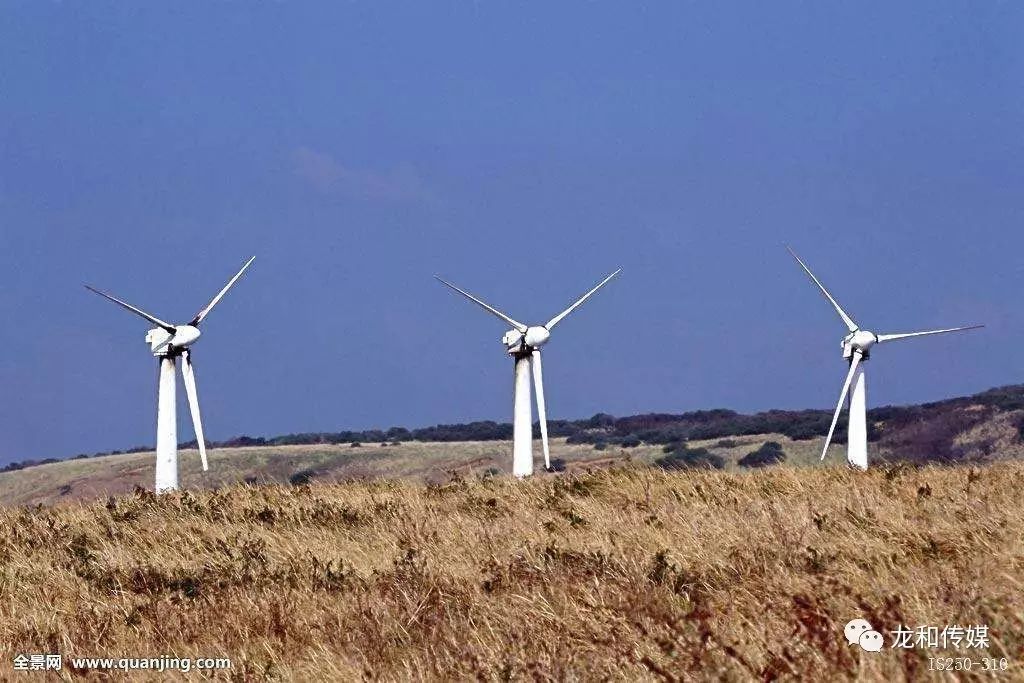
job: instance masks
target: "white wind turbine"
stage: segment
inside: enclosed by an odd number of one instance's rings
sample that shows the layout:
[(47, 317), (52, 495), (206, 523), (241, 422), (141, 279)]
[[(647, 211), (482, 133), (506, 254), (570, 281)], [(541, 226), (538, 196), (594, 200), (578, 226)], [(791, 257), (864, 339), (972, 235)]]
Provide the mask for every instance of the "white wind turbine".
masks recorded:
[(152, 353), (160, 359), (159, 364), (155, 489), (157, 493), (178, 489), (177, 437), (176, 428), (176, 391), (175, 368), (178, 356), (182, 356), (182, 374), (204, 472), (208, 469), (205, 443), (199, 407), (190, 347), (200, 336), (199, 325), (255, 259), (254, 255), (209, 303), (194, 318), (184, 325), (172, 325), (106, 293), (87, 285), (85, 287), (158, 326), (148, 331), (145, 340), (150, 344)]
[(845, 399), (850, 393), (848, 429), (847, 456), (849, 464), (861, 469), (867, 469), (868, 464), (867, 451), (866, 394), (864, 364), (869, 358), (872, 347), (876, 344), (916, 337), (954, 332), (981, 328), (985, 325), (976, 325), (909, 333), (877, 334), (860, 328), (842, 308), (817, 278), (791, 248), (787, 247), (789, 251), (835, 309), (850, 332), (841, 341), (843, 356), (850, 365), (821, 455), (824, 460)]
[(550, 470), (550, 461), (540, 348), (549, 340), (552, 328), (620, 272), (621, 268), (608, 276), (569, 307), (543, 325), (527, 326), (499, 311), (473, 295), (436, 276), (439, 281), (513, 327), (501, 338), (509, 355), (514, 358), (513, 473), (515, 477), (525, 477), (533, 474), (532, 438), (532, 415), (530, 373), (531, 367), (536, 391), (537, 410), (546, 470)]

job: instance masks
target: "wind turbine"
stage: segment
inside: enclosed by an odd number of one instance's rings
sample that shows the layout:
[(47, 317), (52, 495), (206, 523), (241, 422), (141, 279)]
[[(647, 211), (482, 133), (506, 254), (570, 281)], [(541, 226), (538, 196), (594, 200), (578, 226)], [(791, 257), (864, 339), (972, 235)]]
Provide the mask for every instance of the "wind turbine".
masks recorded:
[(138, 315), (157, 326), (146, 333), (145, 341), (150, 344), (153, 355), (159, 359), (159, 368), (155, 489), (157, 493), (176, 490), (178, 486), (176, 415), (176, 392), (175, 369), (178, 357), (182, 357), (182, 374), (203, 470), (209, 470), (190, 347), (201, 335), (199, 325), (241, 276), (256, 257), (252, 256), (208, 304), (185, 325), (172, 325), (107, 293), (86, 285), (87, 289)]
[(867, 448), (866, 397), (864, 362), (869, 360), (871, 350), (876, 344), (923, 336), (934, 335), (981, 328), (985, 325), (975, 325), (918, 332), (890, 334), (877, 334), (860, 328), (842, 308), (813, 273), (791, 248), (786, 247), (831, 304), (850, 332), (841, 341), (842, 354), (849, 367), (822, 451), (820, 460), (824, 459), (846, 397), (850, 394), (847, 449), (847, 458), (850, 465), (862, 469), (868, 469)]
[(515, 320), (471, 294), (435, 275), (439, 281), (513, 327), (501, 339), (508, 353), (514, 360), (513, 468), (513, 476), (524, 477), (533, 475), (532, 435), (532, 415), (530, 373), (532, 368), (533, 382), (536, 387), (536, 401), (546, 470), (550, 470), (550, 460), (540, 347), (547, 343), (553, 327), (620, 272), (621, 268), (616, 270), (567, 308), (543, 325), (527, 326)]

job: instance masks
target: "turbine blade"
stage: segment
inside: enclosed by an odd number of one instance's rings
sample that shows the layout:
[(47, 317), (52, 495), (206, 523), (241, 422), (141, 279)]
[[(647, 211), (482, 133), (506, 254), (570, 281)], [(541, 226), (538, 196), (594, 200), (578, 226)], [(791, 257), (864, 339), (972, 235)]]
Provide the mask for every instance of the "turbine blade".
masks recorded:
[(205, 441), (200, 412), (196, 385), (190, 350), (185, 349), (183, 353), (182, 373), (191, 415), (201, 459), (203, 471), (208, 471), (208, 465)]
[(549, 321), (545, 326), (549, 330), (575, 309), (581, 305), (591, 296), (620, 272), (621, 272), (621, 267), (608, 276), (569, 307)]
[(195, 326), (199, 324), (209, 313), (241, 276), (254, 260), (256, 256), (252, 256), (242, 267), (229, 281), (219, 293), (211, 300), (209, 304), (194, 317), (188, 324)]
[(851, 360), (850, 365), (831, 424), (822, 452), (821, 459), (823, 462), (832, 438), (837, 421), (850, 387), (852, 379), (862, 357), (861, 351), (855, 351)]
[(109, 294), (88, 285), (84, 285), (86, 289), (95, 293), (136, 314), (173, 335), (176, 331), (174, 326), (161, 320), (150, 314), (123, 301)]
[(818, 279), (801, 259), (796, 254), (788, 245), (787, 249), (818, 287), (831, 304), (851, 332), (857, 331), (859, 327), (841, 307)]
[(877, 335), (877, 339), (879, 343), (883, 342), (894, 341), (914, 337), (940, 334), (984, 328), (984, 325), (973, 325), (960, 327), (917, 332), (907, 333), (889, 334)]
[(546, 411), (543, 380), (541, 354), (539, 350), (535, 349), (532, 353), (531, 358), (531, 365), (536, 393), (536, 399), (545, 465), (545, 469), (550, 471), (550, 457), (546, 416)]
[(509, 324), (522, 333), (527, 332), (527, 326), (515, 320), (484, 302), (480, 299), (454, 285), (435, 275), (436, 279), (448, 287), (464, 296), (474, 302), (481, 307)]

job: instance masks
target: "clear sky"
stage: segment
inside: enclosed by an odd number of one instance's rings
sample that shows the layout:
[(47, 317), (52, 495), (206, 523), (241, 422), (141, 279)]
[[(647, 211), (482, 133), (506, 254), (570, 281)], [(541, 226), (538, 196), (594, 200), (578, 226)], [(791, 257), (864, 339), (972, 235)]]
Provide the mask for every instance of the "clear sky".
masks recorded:
[[(209, 438), (511, 418), (512, 365), (498, 342), (506, 327), (431, 279), (439, 273), (523, 321), (542, 323), (618, 265), (624, 273), (560, 325), (545, 351), (548, 410), (552, 418), (723, 407), (740, 410), (834, 406), (845, 371), (838, 344), (846, 329), (783, 248), (790, 242), (861, 325), (885, 333), (984, 321), (987, 330), (878, 348), (869, 365), (869, 404), (924, 402), (1024, 380), (1022, 271), (1024, 174), (1024, 8), (1012, 2), (831, 3), (605, 2), (131, 2), (7, 0), (0, 10), (0, 460), (53, 457), (154, 443), (157, 365), (143, 342), (147, 324), (83, 289), (87, 281), (175, 323), (189, 320), (249, 255), (258, 256), (251, 269), (208, 319), (195, 353), (200, 399)], [(185, 404), (179, 400), (179, 435), (192, 438)]]

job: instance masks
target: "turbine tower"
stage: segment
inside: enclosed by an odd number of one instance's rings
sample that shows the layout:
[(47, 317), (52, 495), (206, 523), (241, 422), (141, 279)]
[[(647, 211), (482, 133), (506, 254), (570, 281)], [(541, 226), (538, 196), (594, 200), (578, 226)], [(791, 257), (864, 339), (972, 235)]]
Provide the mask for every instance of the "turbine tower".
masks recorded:
[(530, 374), (532, 368), (533, 382), (536, 388), (536, 401), (546, 470), (550, 470), (550, 460), (540, 347), (547, 343), (553, 327), (620, 272), (621, 268), (616, 270), (567, 308), (543, 325), (527, 326), (513, 319), (471, 294), (436, 276), (438, 280), (453, 290), (464, 296), (495, 316), (513, 327), (501, 339), (508, 353), (514, 360), (513, 466), (513, 473), (517, 478), (533, 475), (532, 435), (532, 415)]
[(791, 248), (787, 247), (791, 254), (831, 304), (850, 332), (841, 341), (842, 354), (849, 367), (822, 451), (820, 460), (824, 459), (845, 400), (850, 394), (849, 407), (847, 458), (850, 465), (866, 470), (868, 465), (867, 442), (865, 361), (869, 360), (871, 350), (876, 344), (916, 337), (954, 332), (981, 328), (985, 325), (975, 325), (918, 332), (890, 334), (877, 334), (860, 328), (842, 308), (813, 273)]
[(86, 285), (87, 289), (140, 316), (156, 326), (147, 332), (145, 339), (150, 345), (153, 355), (159, 359), (155, 488), (156, 493), (176, 490), (178, 485), (177, 441), (176, 426), (176, 389), (175, 370), (178, 357), (182, 358), (182, 374), (203, 470), (209, 470), (190, 347), (201, 336), (199, 325), (241, 276), (256, 257), (252, 256), (209, 304), (185, 325), (172, 325), (107, 293)]

